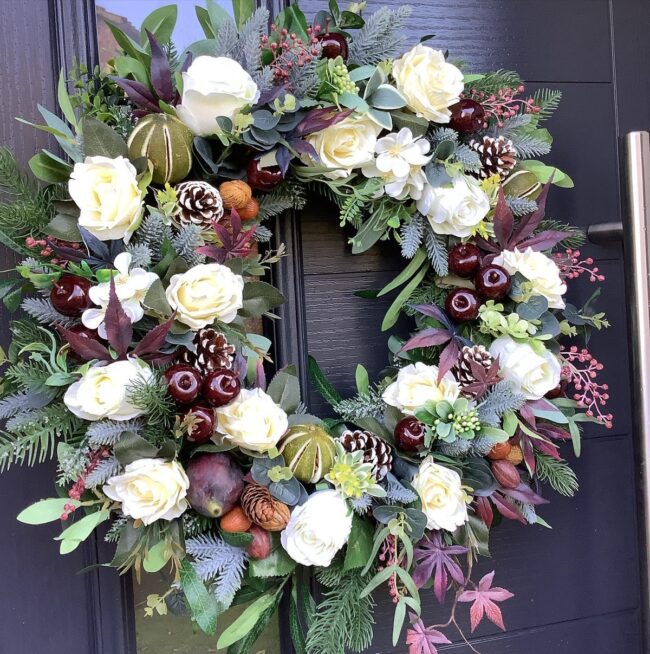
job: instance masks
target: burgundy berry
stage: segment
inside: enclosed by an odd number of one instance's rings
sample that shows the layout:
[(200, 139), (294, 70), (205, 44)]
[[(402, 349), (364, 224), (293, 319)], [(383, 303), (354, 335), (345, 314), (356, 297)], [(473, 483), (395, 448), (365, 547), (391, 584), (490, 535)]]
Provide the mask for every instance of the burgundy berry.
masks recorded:
[(317, 38), (321, 44), (321, 50), (323, 58), (331, 59), (335, 59), (339, 56), (346, 60), (348, 56), (348, 42), (342, 34), (328, 32), (317, 36)]
[(562, 378), (557, 386), (549, 391), (545, 394), (545, 398), (550, 399), (555, 399), (559, 397), (564, 396), (568, 385), (568, 381), (566, 378)]
[(449, 268), (452, 273), (463, 278), (469, 278), (473, 276), (480, 267), (481, 259), (481, 254), (479, 249), (476, 245), (469, 243), (460, 243), (452, 248), (449, 252), (448, 257)]
[(485, 120), (485, 111), (482, 105), (474, 100), (465, 98), (450, 107), (451, 115), (449, 125), (452, 129), (464, 134), (468, 134), (478, 131), (484, 126)]
[(402, 451), (415, 452), (421, 449), (424, 445), (425, 429), (424, 425), (413, 416), (407, 416), (398, 422), (394, 430), (394, 435), (397, 447)]
[(187, 436), (187, 440), (193, 443), (199, 444), (207, 442), (213, 434), (215, 421), (214, 410), (210, 407), (202, 405), (195, 405), (185, 412), (184, 417), (190, 416), (194, 418), (194, 423)]
[(477, 291), (482, 298), (496, 300), (505, 296), (509, 290), (511, 285), (511, 278), (509, 273), (502, 267), (496, 264), (489, 264), (482, 267), (478, 272), (475, 279), (475, 286)]
[(190, 404), (196, 400), (201, 390), (202, 379), (200, 374), (194, 367), (184, 364), (174, 364), (165, 371), (164, 376), (168, 385), (168, 391), (171, 397), (177, 402), (181, 404)]
[(50, 297), (53, 307), (60, 313), (67, 316), (75, 317), (79, 316), (92, 305), (89, 295), (91, 284), (90, 280), (79, 276), (66, 274), (61, 276), (58, 280), (53, 282)]
[(445, 301), (445, 308), (447, 313), (454, 321), (459, 322), (469, 321), (474, 319), (478, 316), (480, 304), (479, 298), (473, 290), (462, 288), (456, 288), (449, 293)]
[(227, 404), (237, 397), (241, 389), (241, 383), (238, 375), (231, 370), (225, 369), (217, 369), (206, 376), (203, 385), (203, 394), (208, 403), (212, 406), (219, 407)]
[(267, 191), (272, 189), (276, 186), (283, 180), (284, 176), (281, 170), (278, 166), (265, 167), (261, 167), (258, 159), (253, 159), (249, 161), (247, 168), (247, 174), (248, 184), (253, 188), (259, 190)]

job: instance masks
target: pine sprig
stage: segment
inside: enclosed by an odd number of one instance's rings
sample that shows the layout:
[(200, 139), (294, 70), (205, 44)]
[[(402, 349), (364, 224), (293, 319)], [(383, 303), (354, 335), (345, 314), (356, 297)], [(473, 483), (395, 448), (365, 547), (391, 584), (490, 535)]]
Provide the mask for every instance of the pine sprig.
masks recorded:
[(227, 18), (222, 21), (219, 28), (219, 31), (216, 37), (215, 52), (215, 56), (228, 56), (233, 57), (238, 44), (238, 33), (236, 25), (232, 18)]
[(379, 392), (372, 388), (368, 393), (343, 400), (333, 408), (344, 420), (352, 422), (356, 420), (368, 417), (375, 417), (382, 414), (386, 406)]
[(204, 262), (206, 257), (196, 252), (197, 248), (203, 245), (203, 241), (201, 228), (197, 225), (191, 224), (186, 224), (181, 227), (172, 238), (172, 244), (177, 254), (186, 261), (189, 266), (192, 267)]
[(394, 9), (387, 7), (382, 7), (366, 19), (365, 25), (356, 36), (350, 47), (348, 62), (352, 64), (363, 65), (376, 65), (382, 61), (392, 59), (399, 55), (403, 42), (401, 31), (411, 13), (411, 7), (404, 4)]
[(151, 259), (154, 264), (161, 260), (162, 248), (165, 241), (170, 241), (172, 236), (171, 229), (165, 222), (161, 213), (157, 211), (151, 211), (143, 220), (136, 233), (136, 244), (146, 246), (151, 253)]
[(127, 388), (127, 400), (134, 406), (142, 411), (146, 417), (145, 437), (154, 442), (158, 442), (164, 439), (173, 425), (176, 411), (174, 403), (168, 393), (166, 384), (163, 379), (161, 374), (155, 373), (154, 377), (150, 379), (138, 378)]
[(48, 326), (59, 325), (67, 328), (74, 324), (75, 320), (60, 313), (54, 308), (48, 298), (32, 297), (28, 297), (23, 300), (20, 307), (29, 315), (40, 323)]
[(553, 219), (547, 218), (542, 221), (537, 229), (540, 231), (548, 230), (553, 231), (560, 231), (567, 232), (568, 236), (563, 239), (558, 245), (567, 248), (575, 249), (580, 247), (586, 242), (586, 235), (584, 231), (572, 225)]
[(306, 201), (305, 195), (301, 186), (289, 182), (285, 182), (274, 189), (270, 192), (261, 196), (259, 200), (260, 206), (260, 210), (258, 216), (259, 220), (263, 221), (281, 214), (288, 210), (293, 209), (299, 210), (304, 208)]
[(428, 256), (431, 263), (436, 274), (440, 276), (446, 276), (448, 273), (448, 253), (443, 238), (435, 233), (428, 225), (426, 231), (425, 245)]
[(579, 489), (579, 485), (577, 477), (575, 473), (565, 461), (556, 459), (540, 452), (535, 452), (536, 468), (536, 476), (542, 482), (547, 482), (557, 492), (565, 496), (570, 497), (574, 496)]
[(541, 122), (550, 118), (557, 109), (562, 98), (562, 92), (558, 90), (553, 90), (545, 88), (537, 91), (534, 96), (534, 104), (540, 108), (539, 114), (536, 114), (538, 122)]
[(412, 216), (411, 222), (403, 224), (400, 231), (401, 247), (402, 256), (407, 259), (412, 259), (415, 255), (421, 244), (424, 236), (424, 224), (422, 215), (417, 213)]
[(501, 69), (494, 72), (484, 75), (481, 79), (472, 81), (468, 86), (478, 93), (483, 92), (488, 95), (495, 94), (499, 89), (508, 88), (515, 88), (521, 85), (522, 81), (518, 73)]
[(87, 476), (85, 480), (86, 486), (89, 488), (95, 488), (104, 484), (112, 477), (120, 473), (121, 466), (118, 460), (114, 457), (109, 457), (98, 462), (96, 466)]
[(551, 144), (535, 136), (534, 133), (526, 134), (517, 133), (511, 135), (511, 141), (520, 159), (528, 159), (543, 156), (547, 154), (551, 151)]
[(142, 420), (137, 418), (125, 421), (115, 421), (108, 419), (95, 422), (90, 425), (86, 432), (86, 437), (90, 446), (95, 449), (105, 446), (111, 446), (117, 443), (125, 432), (132, 432), (139, 435), (143, 432), (144, 425)]
[(137, 244), (129, 244), (126, 249), (132, 255), (132, 261), (131, 263), (132, 267), (148, 268), (152, 262), (153, 254), (150, 248), (145, 243), (141, 243)]
[(479, 417), (481, 422), (494, 426), (499, 426), (501, 417), (506, 413), (512, 411), (516, 411), (522, 407), (526, 401), (525, 397), (515, 392), (507, 381), (501, 381), (495, 385), (485, 397), (478, 407)]
[(520, 217), (534, 212), (537, 208), (537, 203), (533, 200), (512, 196), (506, 196), (507, 205), (516, 217)]

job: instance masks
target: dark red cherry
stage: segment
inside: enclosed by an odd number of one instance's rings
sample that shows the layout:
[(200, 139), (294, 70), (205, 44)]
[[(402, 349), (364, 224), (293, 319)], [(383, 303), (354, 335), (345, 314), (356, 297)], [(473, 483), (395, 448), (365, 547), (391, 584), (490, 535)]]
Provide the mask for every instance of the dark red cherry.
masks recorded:
[(241, 389), (241, 383), (238, 375), (231, 370), (225, 369), (217, 369), (206, 376), (203, 385), (203, 394), (208, 403), (216, 408), (227, 404), (237, 397)]
[(425, 433), (425, 426), (413, 416), (407, 416), (398, 422), (394, 430), (394, 435), (397, 447), (402, 451), (411, 452), (415, 452), (421, 449), (424, 445)]
[(92, 285), (89, 279), (74, 275), (64, 274), (58, 280), (53, 282), (50, 297), (53, 307), (60, 313), (67, 316), (75, 317), (79, 316), (92, 305), (89, 295), (89, 291)]
[(545, 398), (550, 399), (555, 399), (564, 396), (568, 385), (568, 381), (566, 378), (562, 378), (557, 386), (549, 391), (545, 394)]
[(338, 33), (332, 33), (328, 32), (317, 36), (317, 38), (321, 44), (322, 58), (335, 59), (340, 56), (345, 60), (347, 59), (349, 50), (347, 41), (343, 35)]
[(505, 296), (509, 290), (511, 285), (511, 276), (504, 268), (496, 264), (489, 264), (480, 268), (475, 278), (475, 286), (477, 291), (482, 298), (496, 300)]
[(456, 275), (465, 278), (469, 278), (473, 276), (480, 267), (481, 255), (479, 248), (475, 245), (470, 243), (460, 243), (455, 246), (449, 251), (448, 256), (449, 270)]
[(281, 170), (278, 166), (265, 167), (261, 167), (259, 159), (253, 159), (249, 161), (247, 168), (247, 175), (248, 183), (252, 188), (265, 191), (271, 190), (283, 180), (284, 176)]
[(475, 132), (483, 128), (485, 121), (485, 111), (482, 105), (474, 100), (465, 98), (450, 107), (451, 114), (449, 126), (460, 133), (467, 134)]
[(190, 404), (195, 401), (201, 391), (202, 379), (200, 374), (194, 367), (184, 364), (176, 364), (171, 366), (165, 371), (164, 376), (168, 385), (168, 391), (171, 397), (177, 402), (181, 404)]
[(214, 410), (210, 407), (202, 405), (195, 405), (185, 412), (184, 417), (190, 416), (194, 419), (194, 423), (187, 436), (187, 440), (193, 443), (199, 444), (204, 443), (210, 439), (214, 431), (215, 421)]
[(447, 313), (454, 321), (458, 322), (469, 321), (474, 319), (478, 316), (480, 304), (479, 298), (473, 290), (462, 288), (456, 288), (449, 293), (445, 301), (445, 308)]

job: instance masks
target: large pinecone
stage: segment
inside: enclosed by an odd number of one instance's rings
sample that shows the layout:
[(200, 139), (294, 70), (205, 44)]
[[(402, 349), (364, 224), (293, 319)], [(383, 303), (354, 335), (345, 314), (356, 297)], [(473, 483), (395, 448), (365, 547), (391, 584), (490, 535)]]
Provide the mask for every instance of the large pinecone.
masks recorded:
[(287, 505), (274, 498), (268, 489), (264, 486), (257, 484), (248, 484), (245, 488), (240, 498), (240, 503), (244, 512), (249, 519), (259, 526), (268, 531), (282, 531), (288, 523), (290, 516), (290, 512)]
[(477, 174), (481, 179), (485, 179), (494, 175), (498, 174), (502, 180), (507, 177), (516, 164), (516, 151), (511, 140), (506, 139), (502, 136), (495, 138), (485, 135), (481, 141), (471, 140), (470, 147), (478, 153), (480, 158), (482, 167)]
[(346, 430), (338, 439), (341, 444), (346, 451), (352, 453), (358, 451), (364, 451), (363, 462), (372, 464), (372, 474), (376, 481), (380, 481), (384, 479), (392, 467), (393, 457), (391, 447), (383, 440), (371, 432), (362, 430)]
[(471, 346), (464, 346), (459, 355), (454, 371), (459, 384), (463, 387), (473, 383), (475, 380), (472, 370), (471, 362), (477, 363), (487, 370), (494, 363), (494, 359), (487, 349), (481, 345), (475, 345)]
[(206, 182), (200, 181), (190, 181), (178, 184), (175, 188), (180, 209), (178, 220), (183, 224), (195, 224), (206, 230), (210, 230), (212, 221), (219, 221), (224, 215), (223, 201), (218, 190)]
[(201, 373), (205, 375), (217, 369), (232, 369), (235, 352), (235, 347), (229, 343), (225, 335), (210, 327), (199, 330), (195, 335), (193, 341), (196, 348), (196, 353), (184, 348), (179, 357), (180, 362), (193, 366)]

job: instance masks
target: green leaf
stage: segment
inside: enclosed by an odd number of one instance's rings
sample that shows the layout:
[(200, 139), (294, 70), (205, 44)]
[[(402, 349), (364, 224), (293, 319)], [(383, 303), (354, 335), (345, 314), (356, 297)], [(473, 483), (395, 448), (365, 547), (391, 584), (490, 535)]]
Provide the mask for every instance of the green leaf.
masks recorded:
[(171, 548), (168, 548), (165, 540), (161, 540), (147, 552), (143, 560), (143, 567), (146, 572), (153, 573), (160, 571), (168, 562), (172, 556)]
[(381, 327), (382, 331), (390, 329), (397, 322), (400, 313), (403, 307), (413, 292), (420, 284), (428, 272), (430, 265), (428, 259), (395, 299), (389, 308), (384, 317)]
[(343, 569), (346, 571), (364, 567), (367, 563), (373, 550), (374, 532), (373, 525), (368, 521), (355, 514), (353, 517), (352, 529), (348, 541), (346, 554)]
[(490, 556), (488, 545), (489, 537), (489, 529), (482, 520), (475, 515), (469, 515), (468, 521), (455, 532), (458, 541), (466, 547), (472, 550), (477, 554), (481, 556)]
[(208, 9), (197, 5), (195, 7), (195, 11), (197, 19), (202, 28), (207, 39), (214, 39), (216, 35), (211, 23), (210, 19), (210, 15)]
[(360, 395), (364, 395), (368, 394), (370, 387), (370, 382), (368, 373), (366, 369), (362, 364), (358, 364), (355, 373), (355, 379), (356, 383), (357, 391)]
[(230, 14), (214, 0), (208, 0), (207, 5), (208, 12), (212, 29), (214, 33), (214, 37), (216, 38), (221, 28), (225, 22), (232, 20)]
[(223, 631), (218, 640), (217, 645), (217, 649), (226, 648), (246, 636), (255, 626), (260, 617), (268, 608), (274, 604), (276, 598), (275, 594), (266, 594), (259, 598), (244, 610), (244, 612), (237, 618)]
[(365, 24), (364, 19), (360, 15), (350, 11), (345, 10), (341, 13), (340, 18), (337, 22), (339, 27), (340, 28), (345, 30), (350, 29), (358, 29), (362, 28)]
[(406, 105), (406, 100), (395, 88), (387, 84), (381, 84), (369, 99), (369, 103), (377, 109), (390, 110), (400, 109)]
[(393, 626), (392, 639), (393, 646), (396, 646), (399, 640), (400, 636), (403, 626), (405, 618), (406, 610), (406, 604), (402, 598), (398, 603), (395, 609)]
[(118, 133), (106, 124), (96, 119), (87, 117), (83, 119), (81, 126), (83, 138), (83, 151), (86, 156), (104, 156), (110, 158), (115, 158), (121, 156), (128, 157), (128, 148), (126, 143)]
[(542, 184), (547, 183), (552, 175), (553, 179), (552, 183), (557, 186), (563, 188), (574, 188), (574, 181), (565, 173), (556, 167), (549, 166), (537, 160), (525, 160), (518, 163), (520, 167), (533, 173)]
[(240, 313), (246, 317), (259, 317), (270, 310), (279, 306), (285, 302), (285, 298), (277, 288), (265, 282), (257, 281), (252, 281), (245, 284), (243, 294), (243, 307)]
[(267, 392), (271, 397), (275, 403), (279, 405), (286, 413), (294, 413), (300, 404), (300, 387), (298, 379), (295, 373), (295, 368), (291, 367), (278, 371), (267, 388)]
[(11, 312), (16, 311), (19, 307), (22, 301), (23, 287), (21, 286), (11, 292), (6, 294), (2, 299), (4, 306)]
[(400, 111), (394, 111), (392, 114), (394, 124), (396, 129), (401, 129), (405, 127), (409, 128), (412, 132), (415, 138), (424, 136), (428, 130), (429, 124), (427, 120), (406, 112)]
[(126, 78), (131, 76), (136, 80), (146, 85), (149, 83), (147, 69), (141, 60), (128, 56), (120, 56), (115, 58), (114, 65), (116, 72), (120, 77)]
[(293, 572), (296, 567), (296, 562), (292, 560), (283, 548), (278, 544), (277, 546), (267, 558), (261, 560), (251, 559), (249, 563), (249, 575), (257, 578), (280, 577), (284, 577)]
[(309, 355), (308, 359), (308, 363), (310, 378), (312, 383), (321, 396), (333, 407), (342, 401), (342, 397), (325, 376), (315, 358)]
[(310, 40), (307, 31), (308, 24), (306, 17), (297, 4), (292, 4), (277, 15), (275, 22), (279, 29), (286, 28), (289, 33), (296, 33), (298, 37), (306, 41)]
[(419, 249), (409, 263), (400, 274), (399, 274), (387, 285), (378, 293), (377, 297), (385, 295), (391, 291), (404, 284), (418, 271), (423, 262), (427, 259), (427, 255), (425, 249)]
[(363, 598), (367, 596), (380, 585), (387, 581), (396, 571), (396, 566), (391, 566), (382, 570), (375, 575), (366, 586), (360, 594), (360, 598)]
[(375, 108), (370, 108), (368, 112), (368, 116), (381, 126), (383, 129), (390, 130), (392, 129), (393, 123), (391, 115), (389, 112), (380, 110)]
[(25, 509), (17, 516), (17, 520), (25, 524), (38, 525), (47, 523), (59, 520), (61, 515), (64, 511), (66, 505), (71, 504), (77, 507), (81, 506), (79, 501), (66, 498), (50, 498), (38, 501)]
[(82, 240), (78, 225), (78, 218), (74, 216), (61, 214), (57, 214), (44, 229), (45, 233), (49, 235), (64, 241), (75, 242), (81, 242)]
[(149, 56), (143, 48), (115, 25), (109, 21), (106, 21), (106, 24), (109, 28), (115, 40), (122, 50), (128, 55), (134, 58), (146, 61)]
[(164, 6), (156, 9), (146, 17), (142, 23), (140, 34), (140, 39), (143, 46), (148, 42), (146, 31), (150, 31), (161, 44), (166, 44), (170, 42), (177, 20), (178, 10), (175, 4)]
[(61, 70), (58, 81), (57, 94), (58, 102), (62, 112), (70, 124), (77, 128), (77, 120), (67, 89), (65, 76), (63, 70)]
[(147, 292), (142, 304), (148, 309), (160, 317), (169, 318), (172, 313), (172, 309), (166, 298), (165, 289), (163, 284), (160, 280), (156, 280), (151, 286)]
[(244, 548), (249, 546), (253, 540), (253, 535), (247, 532), (222, 532), (221, 535), (224, 541), (230, 545), (234, 547)]
[(44, 150), (34, 156), (29, 160), (28, 164), (34, 175), (39, 179), (48, 183), (62, 183), (67, 182), (72, 171), (72, 167), (67, 163), (58, 157)]
[(208, 591), (187, 559), (183, 559), (179, 570), (181, 586), (185, 595), (190, 612), (192, 618), (203, 631), (210, 635), (215, 634), (217, 625), (218, 607), (216, 599)]
[(55, 540), (61, 540), (60, 550), (61, 554), (66, 554), (75, 550), (81, 542), (85, 540), (90, 536), (97, 526), (108, 519), (111, 513), (107, 510), (91, 513), (64, 530)]
[(255, 11), (256, 5), (255, 0), (233, 0), (232, 3), (235, 20), (238, 30), (240, 30), (251, 17)]
[(134, 432), (126, 431), (114, 447), (114, 455), (122, 465), (127, 465), (139, 459), (148, 458), (154, 458), (158, 452), (158, 448)]

